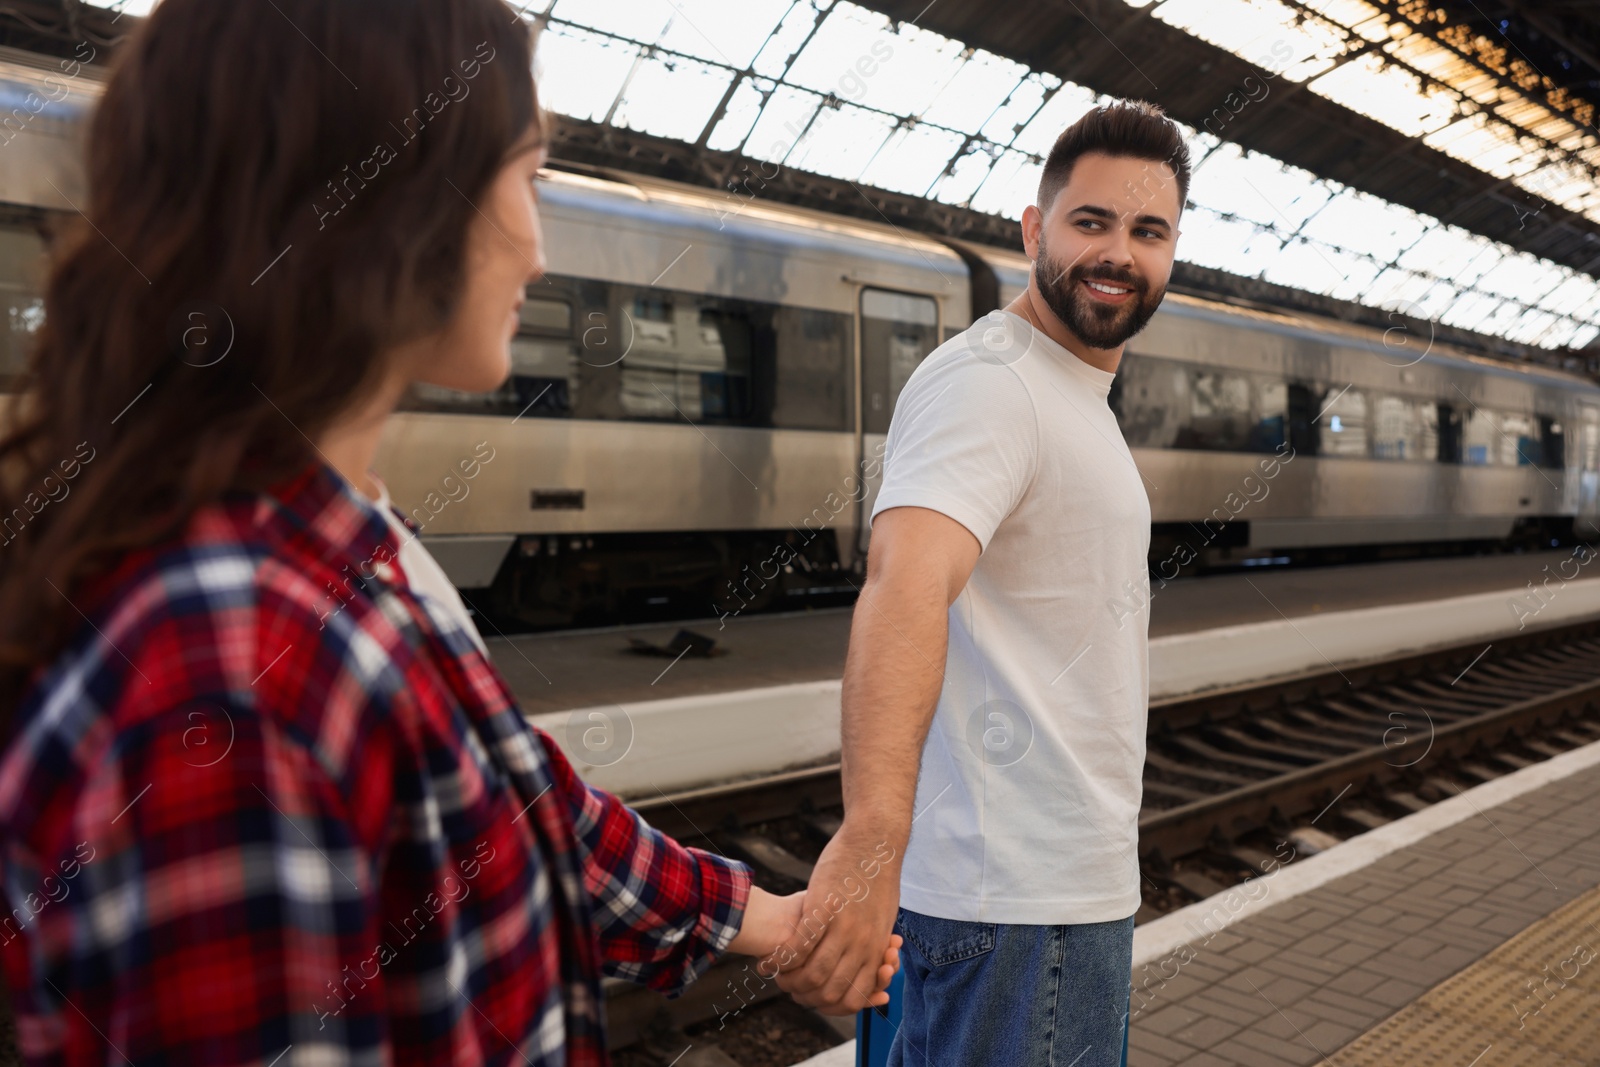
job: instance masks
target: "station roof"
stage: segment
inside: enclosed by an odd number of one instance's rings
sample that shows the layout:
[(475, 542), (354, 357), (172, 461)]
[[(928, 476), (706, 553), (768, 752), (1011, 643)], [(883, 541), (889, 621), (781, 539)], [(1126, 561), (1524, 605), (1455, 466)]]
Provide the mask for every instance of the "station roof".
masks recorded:
[(1545, 347), (1583, 347), (1600, 334), (1600, 191), (1595, 182), (1600, 153), (1590, 101), (1499, 56), (1500, 74), (1480, 37), (1414, 5), (1386, 8), (1356, 0), (1319, 0), (1317, 5), (1261, 0), (1076, 0), (1068, 4), (993, 4), (972, 0), (766, 0), (534, 0), (549, 26), (541, 46), (546, 100), (558, 113), (1013, 219), (1033, 197), (1044, 155), (1062, 127), (1111, 95), (1153, 98), (1185, 125), (1197, 165), (1178, 255), (1199, 265)]
[[(530, 0), (523, 12), (547, 24), (539, 52), (545, 103), (566, 117), (576, 159), (626, 165), (748, 188), (751, 169), (781, 174), (789, 199), (838, 199), (840, 182), (883, 217), (906, 218), (891, 203), (924, 198), (948, 231), (982, 236), (983, 218), (1014, 221), (1033, 196), (1044, 154), (1061, 129), (1097, 103), (1116, 97), (1150, 98), (1184, 126), (1197, 164), (1178, 253), (1195, 274), (1240, 278), (1369, 308), (1395, 309), (1451, 327), (1544, 348), (1584, 348), (1600, 333), (1600, 143), (1595, 102), (1600, 96), (1594, 5), (1480, 0), (1106, 0), (1000, 4), (984, 0), (638, 0)], [(10, 0), (18, 8), (89, 12), (75, 0)], [(674, 174), (696, 153), (706, 158), (695, 175)], [(152, 0), (126, 0), (120, 9), (141, 14)]]

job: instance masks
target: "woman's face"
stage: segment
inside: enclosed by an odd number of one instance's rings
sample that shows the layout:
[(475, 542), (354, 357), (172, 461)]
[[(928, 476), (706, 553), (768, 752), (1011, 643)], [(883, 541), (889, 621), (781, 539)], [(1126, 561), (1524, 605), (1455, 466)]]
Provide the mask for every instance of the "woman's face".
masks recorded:
[(475, 392), (491, 391), (503, 383), (510, 372), (509, 342), (517, 329), (525, 287), (544, 275), (543, 241), (533, 181), (547, 154), (541, 146), (513, 153), (495, 177), (472, 216), (467, 240), (465, 285), (456, 315), (421, 353), (411, 379), (433, 385)]

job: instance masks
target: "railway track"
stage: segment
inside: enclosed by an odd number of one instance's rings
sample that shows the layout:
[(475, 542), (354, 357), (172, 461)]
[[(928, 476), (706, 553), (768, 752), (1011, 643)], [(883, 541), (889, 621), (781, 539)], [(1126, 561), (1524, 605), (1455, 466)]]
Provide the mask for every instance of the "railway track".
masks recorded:
[[(1151, 706), (1140, 843), (1143, 901), (1136, 920), (1142, 922), (1221, 892), (1270, 866), (1317, 852), (1483, 782), (1600, 739), (1600, 622), (1590, 622), (1164, 702)], [(624, 1067), (649, 1067), (688, 1047), (721, 1055), (704, 1062), (743, 1067), (777, 1067), (809, 1056), (816, 1039), (848, 1029), (793, 1008), (771, 982), (737, 995), (747, 961), (729, 957), (677, 1002), (628, 985), (613, 989), (608, 1010), (613, 1044)], [(837, 763), (744, 782), (645, 800), (634, 805), (652, 824), (690, 843), (751, 862), (758, 883), (778, 893), (801, 889), (841, 814)], [(724, 1053), (730, 1004), (736, 1024), (765, 1028), (766, 1044)]]

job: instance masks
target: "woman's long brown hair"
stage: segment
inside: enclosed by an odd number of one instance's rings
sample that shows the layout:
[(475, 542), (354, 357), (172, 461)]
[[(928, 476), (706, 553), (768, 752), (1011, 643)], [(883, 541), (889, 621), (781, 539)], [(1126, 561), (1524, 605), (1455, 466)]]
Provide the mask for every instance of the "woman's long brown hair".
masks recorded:
[(18, 705), (37, 669), (53, 660), (85, 622), (74, 594), (129, 552), (179, 535), (195, 510), (233, 489), (260, 491), (314, 461), (312, 441), (378, 383), (385, 351), (444, 326), (463, 285), (465, 239), (477, 200), (521, 137), (542, 130), (532, 77), (530, 28), (501, 0), (164, 0), (121, 50), (87, 138), (88, 203), (54, 250), (44, 294), (45, 319), (0, 450), (0, 737), (11, 736)]

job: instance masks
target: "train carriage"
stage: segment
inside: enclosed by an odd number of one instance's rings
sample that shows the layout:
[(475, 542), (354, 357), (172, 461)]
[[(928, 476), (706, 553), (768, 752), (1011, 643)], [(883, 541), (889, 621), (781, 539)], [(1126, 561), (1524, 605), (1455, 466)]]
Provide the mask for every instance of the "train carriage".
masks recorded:
[[(494, 615), (535, 626), (608, 619), (631, 608), (747, 612), (850, 596), (860, 584), (885, 436), (900, 388), (928, 352), (1022, 290), (1029, 265), (1017, 252), (941, 240), (882, 224), (773, 204), (746, 187), (720, 192), (638, 177), (553, 169), (541, 189), (549, 274), (527, 292), (508, 381), (489, 395), (423, 387), (387, 428), (376, 468), (452, 579)], [(1397, 329), (1386, 331), (1171, 293), (1148, 327), (1130, 343), (1110, 399), (1147, 485), (1153, 513), (1152, 573), (1168, 578), (1190, 562), (1259, 561), (1343, 547), (1552, 540), (1600, 534), (1600, 386), (1575, 374), (1484, 359)], [(0, 376), (14, 389), (44, 311), (37, 292), (46, 236), (61, 216), (87, 200), (77, 144), (100, 87), (97, 70), (8, 52), (0, 62), (0, 285), (9, 327), (0, 346)]]

